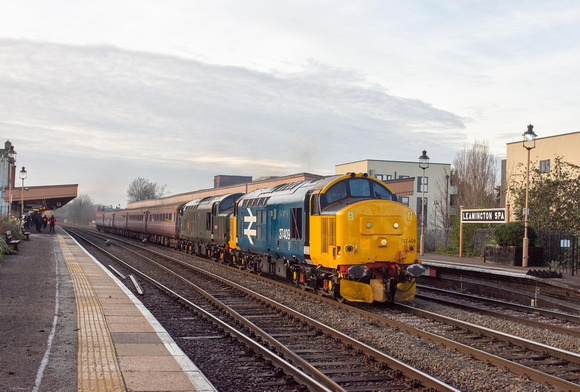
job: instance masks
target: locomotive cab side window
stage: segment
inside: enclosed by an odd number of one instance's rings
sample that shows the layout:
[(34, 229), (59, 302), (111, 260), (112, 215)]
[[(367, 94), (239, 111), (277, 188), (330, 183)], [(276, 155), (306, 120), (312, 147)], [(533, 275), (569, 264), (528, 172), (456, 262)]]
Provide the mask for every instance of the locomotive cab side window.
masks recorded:
[(381, 184), (377, 183), (373, 183), (373, 194), (374, 198), (382, 199), (387, 200), (397, 201), (397, 196), (393, 193), (390, 192), (386, 187)]
[(291, 216), (290, 238), (300, 240), (302, 239), (302, 208), (290, 208)]
[(329, 205), (336, 202), (346, 198), (347, 196), (347, 185), (345, 181), (343, 181), (338, 183), (333, 186), (325, 193), (326, 198), (326, 202), (328, 206)]

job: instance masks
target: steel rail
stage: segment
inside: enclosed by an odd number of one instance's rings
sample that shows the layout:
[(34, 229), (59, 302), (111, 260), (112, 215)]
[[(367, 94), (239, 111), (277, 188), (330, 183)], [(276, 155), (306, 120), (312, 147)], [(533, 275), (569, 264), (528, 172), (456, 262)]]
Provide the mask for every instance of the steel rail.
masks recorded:
[(520, 304), (505, 302), (499, 300), (477, 296), (472, 294), (465, 294), (442, 289), (420, 285), (417, 285), (418, 288), (432, 291), (461, 298), (471, 299), (476, 301), (485, 302), (509, 308), (520, 311), (526, 311), (549, 317), (571, 322), (580, 325), (580, 316), (567, 313), (558, 312)]
[(406, 305), (402, 304), (396, 304), (396, 306), (420, 317), (434, 319), (443, 323), (463, 328), (475, 333), (479, 333), (507, 342), (534, 350), (543, 352), (555, 357), (569, 361), (574, 363), (580, 365), (580, 354), (557, 348), (509, 334), (483, 327), (467, 322), (438, 314)]
[[(381, 362), (387, 363), (389, 367), (401, 371), (406, 377), (419, 380), (426, 388), (434, 388), (438, 391), (443, 392), (458, 392), (458, 390), (425, 373), (406, 364), (359, 341), (288, 307), (231, 281), (182, 261), (152, 250), (144, 248), (135, 244), (131, 245), (145, 250), (160, 256), (209, 276), (248, 295), (256, 298), (269, 305), (289, 314), (302, 321), (312, 325), (325, 333), (336, 336), (346, 343)], [(259, 335), (277, 349), (289, 356), (303, 367), (309, 369), (313, 378), (321, 381), (329, 378), (309, 363), (298, 356), (279, 342), (244, 317), (230, 309), (234, 317), (251, 326), (255, 333)], [(209, 294), (207, 294), (208, 298), (218, 301)], [(177, 274), (176, 276), (184, 281), (189, 282), (178, 275)], [(255, 273), (250, 276), (256, 277)], [(131, 252), (135, 252), (131, 250), (125, 249)], [(339, 389), (341, 387), (336, 384)]]
[[(578, 390), (579, 385), (523, 365), (514, 362), (449, 339), (381, 316), (353, 306), (348, 304), (343, 304), (331, 299), (297, 288), (288, 285), (288, 284), (265, 278), (259, 277), (271, 283), (273, 283), (287, 290), (289, 289), (298, 294), (306, 295), (319, 301), (323, 301), (328, 304), (356, 313), (368, 319), (376, 321), (387, 325), (393, 328), (402, 330), (420, 337), (443, 345), (457, 350), (485, 362), (491, 363), (498, 367), (503, 367), (517, 374), (526, 375), (535, 381), (543, 383), (547, 383), (560, 390), (565, 391)], [(529, 341), (513, 336), (512, 341), (514, 344), (525, 343), (528, 348), (534, 347), (536, 351), (540, 347), (558, 354), (558, 357), (565, 357), (573, 362), (577, 362), (579, 356), (574, 353)], [(230, 267), (226, 267), (250, 276), (258, 277), (256, 274)], [(442, 320), (444, 316), (432, 314)], [(488, 331), (498, 334), (502, 334), (496, 331), (490, 330)], [(503, 334), (507, 337), (513, 335)], [(476, 329), (480, 327), (472, 325)], [(410, 310), (417, 311), (410, 307)]]
[(420, 294), (416, 294), (415, 297), (435, 302), (446, 305), (465, 310), (473, 311), (478, 313), (521, 323), (540, 328), (549, 329), (561, 333), (580, 338), (580, 330), (577, 330), (530, 319), (507, 314), (491, 310), (478, 308), (474, 306), (466, 304), (462, 304), (439, 298), (435, 298)]

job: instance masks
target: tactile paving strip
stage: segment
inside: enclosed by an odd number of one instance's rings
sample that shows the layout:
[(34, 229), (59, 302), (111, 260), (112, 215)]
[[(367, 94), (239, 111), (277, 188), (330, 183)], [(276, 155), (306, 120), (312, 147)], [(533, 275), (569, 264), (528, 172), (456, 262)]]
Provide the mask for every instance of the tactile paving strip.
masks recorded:
[(66, 243), (62, 235), (58, 235), (59, 241), (64, 259), (66, 263), (72, 279), (76, 298), (78, 317), (78, 340), (79, 344), (78, 355), (78, 391), (126, 391), (125, 386), (117, 359), (111, 336), (107, 327), (101, 304), (82, 268)]

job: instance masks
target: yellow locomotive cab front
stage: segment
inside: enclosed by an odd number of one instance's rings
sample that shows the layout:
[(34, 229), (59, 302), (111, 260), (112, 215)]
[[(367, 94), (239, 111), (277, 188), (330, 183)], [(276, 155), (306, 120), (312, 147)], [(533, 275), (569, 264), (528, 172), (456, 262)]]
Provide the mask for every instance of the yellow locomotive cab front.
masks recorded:
[[(316, 265), (321, 263), (324, 267), (338, 269), (341, 277), (340, 284), (340, 295), (347, 300), (357, 302), (368, 302), (406, 301), (414, 298), (416, 286), (414, 276), (422, 273), (421, 268), (412, 270), (412, 274), (407, 273), (407, 267), (417, 263), (417, 250), (416, 215), (411, 209), (400, 203), (384, 200), (367, 200), (348, 205), (337, 211), (334, 217), (313, 217), (313, 227), (320, 225), (321, 238), (319, 243), (311, 242), (311, 256)], [(334, 230), (334, 235), (328, 234)]]

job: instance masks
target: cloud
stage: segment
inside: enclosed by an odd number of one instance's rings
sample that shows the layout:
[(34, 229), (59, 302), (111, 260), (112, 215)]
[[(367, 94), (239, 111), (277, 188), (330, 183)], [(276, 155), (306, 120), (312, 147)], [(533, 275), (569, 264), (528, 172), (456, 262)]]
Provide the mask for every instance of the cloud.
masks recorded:
[[(33, 155), (45, 150), (66, 157), (100, 160), (112, 160), (139, 165), (170, 167), (182, 172), (189, 171), (208, 177), (219, 174), (281, 175), (304, 171), (319, 173), (333, 173), (335, 164), (366, 158), (410, 160), (419, 155), (421, 147), (416, 147), (417, 141), (433, 135), (432, 148), (451, 151), (454, 146), (444, 146), (449, 142), (462, 145), (465, 119), (419, 100), (390, 95), (385, 87), (368, 83), (363, 76), (352, 70), (326, 66), (312, 61), (303, 72), (290, 74), (257, 72), (246, 68), (213, 65), (194, 60), (143, 52), (129, 51), (106, 45), (75, 46), (11, 39), (0, 39), (0, 124), (23, 149)], [(149, 176), (135, 170), (131, 178)], [(183, 191), (174, 187), (167, 178), (168, 188)], [(401, 146), (411, 149), (411, 156)]]

